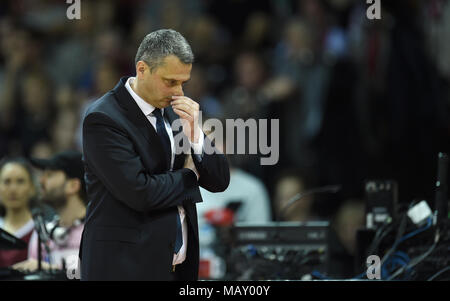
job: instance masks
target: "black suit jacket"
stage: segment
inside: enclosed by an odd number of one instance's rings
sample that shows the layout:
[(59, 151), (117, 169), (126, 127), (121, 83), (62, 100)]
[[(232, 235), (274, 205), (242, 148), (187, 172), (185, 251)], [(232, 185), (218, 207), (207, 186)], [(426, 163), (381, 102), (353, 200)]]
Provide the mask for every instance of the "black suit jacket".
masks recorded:
[[(177, 204), (184, 206), (188, 223), (188, 244), (186, 261), (177, 270), (177, 276), (182, 280), (196, 280), (198, 276), (199, 253), (197, 215), (195, 203), (202, 201), (198, 185), (212, 192), (220, 192), (226, 189), (229, 183), (229, 167), (225, 156), (218, 152), (211, 155), (204, 153), (200, 162), (194, 155), (194, 162), (200, 175), (198, 183), (193, 170), (183, 168), (186, 154), (176, 155), (172, 172), (166, 162), (163, 147), (155, 131), (125, 87), (127, 78), (122, 78), (115, 88), (93, 103), (89, 108), (83, 120), (83, 158), (85, 169), (85, 178), (89, 203), (80, 249), (81, 273), (81, 280), (170, 280), (176, 233)], [(164, 112), (170, 122), (179, 117), (168, 106)], [(205, 143), (210, 140), (205, 135)]]

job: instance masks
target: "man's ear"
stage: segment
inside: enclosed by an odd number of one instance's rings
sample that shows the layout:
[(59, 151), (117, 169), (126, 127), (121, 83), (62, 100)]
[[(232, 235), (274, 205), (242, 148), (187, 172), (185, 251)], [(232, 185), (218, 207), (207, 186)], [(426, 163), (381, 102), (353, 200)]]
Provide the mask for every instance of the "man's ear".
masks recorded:
[(68, 179), (66, 189), (66, 193), (69, 194), (74, 194), (78, 193), (79, 190), (80, 192), (81, 186), (81, 181), (77, 178), (70, 178), (72, 179)]
[(145, 72), (147, 71), (148, 67), (146, 63), (142, 61), (138, 61), (136, 65), (136, 74), (138, 78), (143, 77)]

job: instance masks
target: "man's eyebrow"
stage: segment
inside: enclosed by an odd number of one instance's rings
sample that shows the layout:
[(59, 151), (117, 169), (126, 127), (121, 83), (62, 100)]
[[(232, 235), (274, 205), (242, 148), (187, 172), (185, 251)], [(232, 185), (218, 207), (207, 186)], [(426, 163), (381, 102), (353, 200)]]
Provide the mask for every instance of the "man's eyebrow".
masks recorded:
[(163, 80), (174, 81), (181, 81), (182, 83), (186, 83), (190, 81), (191, 78), (187, 79), (189, 80), (182, 81), (184, 80), (179, 80), (172, 78), (163, 77)]

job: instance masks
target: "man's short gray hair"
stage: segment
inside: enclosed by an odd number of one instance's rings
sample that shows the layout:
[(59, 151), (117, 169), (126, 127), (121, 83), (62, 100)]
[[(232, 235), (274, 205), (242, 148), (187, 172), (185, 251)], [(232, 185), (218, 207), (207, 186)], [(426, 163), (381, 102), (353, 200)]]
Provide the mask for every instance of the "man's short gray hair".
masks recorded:
[(145, 61), (150, 67), (151, 72), (162, 63), (162, 60), (169, 55), (173, 55), (177, 57), (185, 64), (192, 64), (194, 61), (194, 56), (190, 46), (184, 37), (177, 31), (170, 29), (162, 29), (150, 33), (144, 38), (139, 47), (135, 59), (135, 65), (140, 61)]

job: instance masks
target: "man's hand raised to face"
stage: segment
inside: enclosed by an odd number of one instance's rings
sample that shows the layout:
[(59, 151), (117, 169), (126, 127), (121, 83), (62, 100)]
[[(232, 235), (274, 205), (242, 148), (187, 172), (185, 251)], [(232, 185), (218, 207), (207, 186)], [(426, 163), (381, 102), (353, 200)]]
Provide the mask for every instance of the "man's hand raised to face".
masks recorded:
[(183, 96), (172, 96), (171, 105), (174, 111), (181, 119), (184, 134), (189, 138), (190, 142), (195, 143), (199, 142), (200, 129), (198, 124), (199, 112), (199, 104), (187, 97)]

